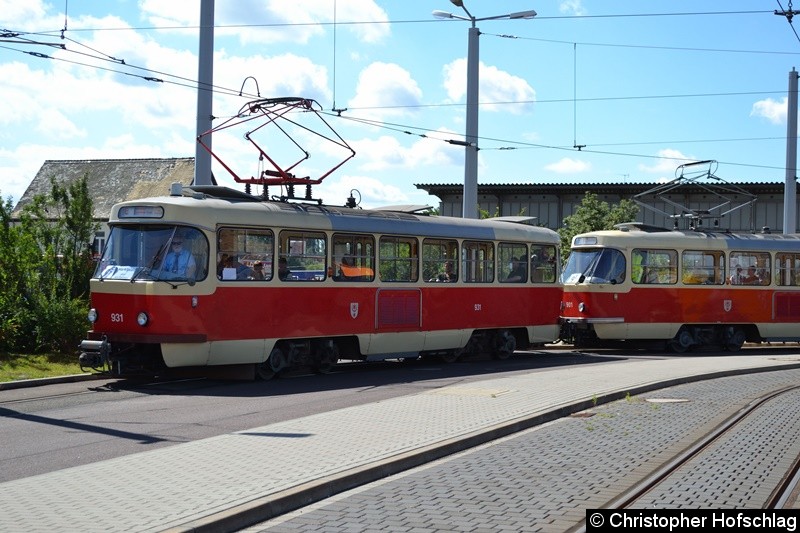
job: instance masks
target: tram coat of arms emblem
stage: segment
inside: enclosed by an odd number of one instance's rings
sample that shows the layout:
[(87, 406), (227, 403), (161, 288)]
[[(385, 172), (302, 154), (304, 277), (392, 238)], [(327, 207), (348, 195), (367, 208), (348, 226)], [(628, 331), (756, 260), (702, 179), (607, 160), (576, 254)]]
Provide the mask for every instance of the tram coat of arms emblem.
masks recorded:
[(350, 305), (350, 315), (353, 319), (357, 318), (359, 311), (359, 304), (356, 302), (351, 302)]
[(727, 299), (723, 301), (723, 307), (725, 312), (730, 312), (732, 308), (732, 300), (728, 299)]

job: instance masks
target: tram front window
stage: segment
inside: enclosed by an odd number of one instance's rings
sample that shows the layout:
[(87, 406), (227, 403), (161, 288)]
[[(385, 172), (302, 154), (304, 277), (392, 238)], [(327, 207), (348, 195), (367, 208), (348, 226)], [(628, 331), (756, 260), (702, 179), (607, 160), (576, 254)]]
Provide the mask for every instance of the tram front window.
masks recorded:
[(615, 284), (622, 283), (625, 279), (625, 257), (619, 250), (606, 248), (598, 249), (584, 249), (572, 250), (561, 277), (562, 283), (569, 284), (591, 283), (596, 284)]
[(126, 226), (113, 227), (93, 278), (101, 280), (159, 280), (192, 281), (205, 279), (208, 271), (208, 241), (199, 230), (182, 226), (150, 225)]

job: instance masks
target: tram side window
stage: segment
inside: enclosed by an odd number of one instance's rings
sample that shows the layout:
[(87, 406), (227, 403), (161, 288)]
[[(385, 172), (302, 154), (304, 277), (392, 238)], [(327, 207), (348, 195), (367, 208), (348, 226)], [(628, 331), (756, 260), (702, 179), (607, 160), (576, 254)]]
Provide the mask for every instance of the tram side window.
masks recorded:
[(723, 252), (715, 251), (699, 251), (687, 250), (682, 253), (682, 280), (684, 284), (692, 285), (703, 284), (724, 284), (726, 275), (725, 256)]
[(334, 281), (352, 282), (357, 281), (373, 281), (375, 277), (374, 266), (375, 259), (374, 246), (374, 239), (371, 235), (343, 234), (333, 234), (333, 247), (332, 254), (333, 272), (332, 276)]
[(273, 279), (274, 271), (274, 235), (271, 230), (250, 228), (222, 228), (218, 231), (217, 258), (216, 274), (219, 279), (225, 281), (261, 281)]
[(651, 249), (633, 249), (632, 256), (631, 275), (633, 283), (638, 284), (672, 284), (677, 283), (677, 252), (673, 250)]
[(424, 239), (422, 245), (422, 278), (428, 282), (454, 282), (458, 280), (458, 244), (456, 240), (433, 239)]
[(769, 285), (771, 274), (770, 263), (770, 254), (766, 252), (736, 251), (731, 251), (730, 256), (731, 274), (728, 281), (733, 285)]
[(531, 247), (531, 281), (539, 283), (554, 283), (556, 280), (557, 264), (556, 247), (549, 245), (539, 245), (533, 244)]
[(786, 253), (778, 253), (776, 256), (776, 284), (783, 286), (800, 286), (800, 254)]
[(487, 283), (494, 281), (494, 245), (492, 242), (470, 241), (465, 241), (462, 246), (462, 274), (465, 282), (478, 283)]
[(528, 252), (527, 245), (518, 243), (511, 243), (503, 242), (498, 244), (498, 261), (499, 281), (506, 283), (525, 283), (528, 279)]
[(280, 233), (279, 254), (279, 263), (276, 276), (282, 281), (303, 282), (324, 281), (326, 277), (327, 263), (327, 244), (326, 235), (321, 232), (314, 232), (292, 231), (287, 230)]
[(402, 282), (412, 282), (418, 279), (419, 260), (417, 239), (412, 237), (382, 236), (379, 242), (379, 269), (381, 281)]

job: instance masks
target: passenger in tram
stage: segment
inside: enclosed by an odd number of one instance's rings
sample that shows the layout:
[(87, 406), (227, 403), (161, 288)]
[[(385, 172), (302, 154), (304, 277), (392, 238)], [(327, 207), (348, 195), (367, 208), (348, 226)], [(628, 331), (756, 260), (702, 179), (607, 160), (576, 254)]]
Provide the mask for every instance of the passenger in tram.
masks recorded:
[(355, 264), (353, 257), (349, 255), (342, 256), (338, 271), (338, 280), (346, 280), (357, 276)]
[(742, 284), (755, 285), (761, 284), (761, 278), (757, 275), (755, 266), (751, 265), (748, 269), (746, 275), (743, 276), (742, 280)]
[(545, 247), (540, 248), (540, 255), (535, 254), (531, 254), (532, 282), (550, 282), (555, 280), (555, 259), (550, 255), (550, 251)]
[(743, 271), (741, 265), (738, 265), (735, 270), (734, 274), (731, 275), (730, 280), (730, 284), (734, 285), (738, 285), (743, 283)]
[(174, 274), (178, 276), (190, 278), (194, 276), (196, 269), (196, 263), (194, 258), (190, 251), (183, 246), (183, 236), (179, 235), (175, 235), (172, 240), (169, 252), (164, 261), (163, 270)]
[(446, 282), (453, 282), (457, 281), (457, 275), (454, 271), (454, 266), (453, 262), (448, 260), (444, 264), (444, 271), (438, 274), (437, 281)]
[(522, 282), (526, 281), (527, 273), (525, 257), (522, 256), (518, 259), (512, 257), (512, 269), (509, 273), (508, 277), (506, 278), (505, 282)]
[(292, 273), (288, 267), (287, 259), (284, 257), (280, 257), (278, 263), (278, 276), (280, 280), (287, 280)]
[(263, 263), (259, 261), (256, 261), (253, 266), (253, 271), (251, 277), (252, 280), (264, 280)]
[(234, 255), (230, 255), (227, 259), (222, 274), (222, 279), (227, 280), (245, 280), (249, 279), (253, 271), (245, 265), (238, 261), (238, 257)]
[(370, 268), (366, 266), (357, 266), (355, 258), (349, 254), (342, 257), (338, 267), (336, 276), (333, 277), (337, 281), (371, 281), (374, 275), (374, 271)]
[(222, 280), (223, 274), (223, 270), (226, 266), (228, 262), (229, 255), (225, 253), (220, 254), (220, 259), (217, 264), (217, 277)]
[(695, 269), (684, 271), (683, 276), (683, 283), (688, 284), (703, 284), (707, 283), (709, 279), (707, 275), (703, 275), (699, 270)]

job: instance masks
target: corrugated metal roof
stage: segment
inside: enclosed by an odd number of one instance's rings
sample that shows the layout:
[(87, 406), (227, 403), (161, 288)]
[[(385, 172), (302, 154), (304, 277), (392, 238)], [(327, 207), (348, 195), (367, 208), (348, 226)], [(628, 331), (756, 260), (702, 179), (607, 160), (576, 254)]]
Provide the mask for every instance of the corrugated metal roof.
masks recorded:
[(21, 208), (31, 202), (36, 194), (50, 194), (51, 187), (50, 178), (54, 178), (59, 185), (66, 186), (76, 181), (86, 174), (94, 209), (94, 219), (107, 219), (113, 205), (122, 201), (153, 196), (161, 196), (169, 193), (169, 187), (172, 182), (179, 182), (185, 185), (192, 184), (194, 173), (194, 157), (185, 158), (141, 159), (63, 160), (46, 160), (15, 207), (12, 216), (17, 217)]
[[(498, 193), (534, 195), (539, 194), (583, 194), (588, 191), (601, 194), (605, 192), (621, 193), (633, 195), (646, 191), (660, 185), (659, 183), (632, 182), (606, 183), (592, 182), (556, 183), (528, 182), (524, 183), (490, 184), (492, 183), (478, 184), (478, 194), (484, 194), (493, 195)], [(737, 186), (751, 193), (764, 194), (782, 194), (784, 189), (784, 182), (727, 182), (726, 185)], [(414, 184), (418, 189), (426, 191), (433, 195), (450, 194), (460, 195), (463, 190), (463, 183), (451, 183), (449, 184)], [(680, 192), (692, 193), (702, 190), (698, 185), (688, 184), (681, 187)]]

